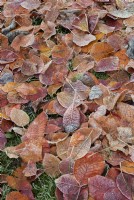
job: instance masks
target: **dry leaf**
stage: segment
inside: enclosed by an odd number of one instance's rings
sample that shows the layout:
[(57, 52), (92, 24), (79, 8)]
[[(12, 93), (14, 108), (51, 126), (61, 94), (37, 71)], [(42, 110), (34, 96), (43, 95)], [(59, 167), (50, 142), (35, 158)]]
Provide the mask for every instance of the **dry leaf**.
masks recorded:
[(27, 125), (30, 121), (29, 116), (25, 113), (27, 112), (23, 112), (25, 111), (19, 109), (13, 108), (11, 111), (10, 116), (11, 120), (18, 126), (23, 126)]
[(45, 153), (45, 155), (43, 159), (43, 163), (44, 169), (46, 174), (52, 177), (56, 177), (60, 175), (59, 166), (60, 161), (59, 158), (58, 158), (55, 156), (51, 154), (47, 153)]
[(100, 42), (96, 43), (92, 46), (91, 51), (90, 53), (93, 58), (97, 61), (99, 61), (103, 58), (107, 57), (114, 51), (113, 47), (109, 44), (105, 42)]
[(83, 157), (75, 161), (74, 170), (74, 175), (81, 185), (84, 185), (88, 183), (88, 178), (93, 177), (96, 175), (101, 175), (103, 172), (105, 167), (105, 163), (103, 157), (98, 153), (93, 153), (91, 152), (87, 154)]
[(63, 125), (65, 129), (66, 132), (68, 133), (73, 132), (79, 128), (80, 124), (80, 114), (78, 109), (74, 107), (73, 103), (72, 105), (70, 105), (66, 111), (63, 116)]

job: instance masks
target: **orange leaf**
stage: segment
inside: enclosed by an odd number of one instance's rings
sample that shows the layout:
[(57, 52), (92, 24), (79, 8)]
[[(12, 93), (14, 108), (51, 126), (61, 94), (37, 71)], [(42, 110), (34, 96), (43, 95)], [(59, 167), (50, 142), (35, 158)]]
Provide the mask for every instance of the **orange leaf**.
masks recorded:
[(134, 175), (134, 162), (130, 162), (125, 160), (122, 162), (121, 163), (121, 167), (120, 165), (121, 171), (122, 171), (128, 174), (130, 174)]
[(105, 167), (105, 163), (103, 157), (98, 153), (93, 153), (91, 152), (89, 153), (83, 157), (77, 160), (76, 161), (74, 167), (74, 174), (76, 178), (79, 182), (81, 184), (87, 184), (88, 182), (88, 178), (92, 177), (96, 175), (101, 175), (103, 172)]
[(130, 60), (126, 54), (126, 50), (124, 49), (121, 50), (114, 54), (116, 56), (119, 58), (119, 66), (121, 69), (125, 69), (123, 68), (128, 64), (129, 60)]
[(16, 191), (14, 191), (10, 192), (6, 197), (6, 200), (30, 200), (26, 195), (22, 194), (21, 193)]
[(45, 155), (43, 159), (43, 164), (46, 174), (47, 174), (52, 177), (58, 177), (56, 176), (60, 175), (59, 167), (60, 159), (53, 155), (48, 153), (45, 153)]
[(90, 52), (92, 57), (97, 61), (101, 60), (101, 59), (106, 57), (110, 55), (114, 50), (112, 46), (109, 44), (105, 42), (100, 42), (96, 43), (92, 46), (91, 51), (92, 52)]

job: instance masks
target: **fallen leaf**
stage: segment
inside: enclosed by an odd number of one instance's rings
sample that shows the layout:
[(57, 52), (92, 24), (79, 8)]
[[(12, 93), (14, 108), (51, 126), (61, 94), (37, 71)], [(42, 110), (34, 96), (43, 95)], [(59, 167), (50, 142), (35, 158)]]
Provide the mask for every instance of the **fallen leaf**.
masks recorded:
[(25, 111), (19, 109), (13, 108), (11, 111), (10, 115), (11, 119), (15, 124), (19, 126), (23, 126), (27, 125), (30, 121), (29, 116), (25, 113), (27, 112), (23, 112)]
[(21, 192), (15, 191), (10, 192), (8, 195), (7, 193), (6, 200), (29, 200), (29, 199), (26, 195), (19, 193)]
[(48, 175), (52, 177), (56, 177), (60, 175), (59, 166), (60, 161), (59, 158), (58, 158), (55, 156), (51, 154), (47, 153), (45, 153), (45, 155), (43, 159), (43, 163), (44, 169), (47, 175)]
[(129, 10), (120, 10), (122, 9), (118, 10), (120, 9), (117, 10), (115, 9), (110, 12), (109, 13), (115, 17), (124, 19), (127, 18), (131, 17), (133, 14), (134, 13), (127, 11)]
[(116, 188), (114, 189), (113, 189), (109, 191), (104, 194), (104, 200), (117, 200), (115, 199), (127, 200), (125, 196)]
[(20, 5), (24, 8), (29, 10), (30, 11), (34, 10), (32, 9), (37, 9), (40, 5), (40, 1), (38, 0), (25, 0), (27, 1), (22, 1), (22, 3)]
[(84, 156), (88, 153), (91, 147), (91, 142), (92, 134), (94, 134), (94, 131), (91, 129), (87, 128), (83, 129), (82, 128), (78, 130), (72, 135), (72, 136), (70, 140), (70, 142), (68, 148), (68, 156), (74, 159), (75, 160), (76, 160), (83, 157)]
[(109, 44), (105, 42), (100, 42), (96, 43), (92, 46), (91, 51), (90, 53), (93, 58), (97, 61), (99, 61), (103, 58), (107, 57), (114, 51), (113, 47)]
[(66, 132), (68, 133), (73, 132), (79, 128), (80, 124), (80, 114), (78, 109), (74, 107), (73, 103), (72, 105), (70, 105), (66, 111), (63, 116), (63, 127), (64, 127)]
[(95, 69), (96, 72), (102, 72), (111, 71), (118, 70), (119, 60), (119, 58), (117, 57), (111, 57), (113, 56), (110, 57), (101, 59), (97, 64), (96, 68)]
[(96, 37), (94, 35), (85, 33), (81, 31), (77, 30), (75, 30), (71, 33), (73, 33), (73, 41), (76, 45), (81, 46), (85, 46), (92, 42), (92, 41), (96, 40)]
[(117, 186), (118, 188), (121, 192), (127, 199), (132, 200), (134, 196), (134, 191), (133, 193), (134, 189), (134, 176), (128, 174), (122, 173), (120, 173), (117, 178), (116, 181)]
[(57, 150), (57, 154), (59, 158), (63, 159), (67, 158), (68, 149), (70, 141), (70, 137), (69, 137), (67, 138), (66, 138), (62, 141), (61, 141), (56, 144)]
[(56, 185), (60, 191), (64, 193), (65, 194), (71, 194), (71, 195), (75, 194), (77, 196), (79, 192), (80, 188), (80, 187), (74, 176), (69, 174), (65, 174), (67, 175), (62, 175), (62, 176), (55, 180)]
[(103, 93), (100, 87), (96, 85), (92, 87), (90, 92), (89, 95), (89, 99), (92, 100), (97, 99), (101, 97)]
[(83, 157), (75, 161), (74, 168), (74, 175), (81, 185), (87, 184), (88, 182), (88, 178), (93, 177), (97, 175), (101, 175), (103, 172), (105, 167), (105, 163), (103, 157), (98, 153), (93, 153), (91, 152), (87, 154)]
[(127, 51), (127, 53), (128, 57), (134, 59), (134, 52), (133, 54), (134, 48), (134, 40), (132, 39), (131, 39), (128, 44), (129, 45)]
[(23, 171), (25, 177), (28, 177), (35, 176), (37, 172), (36, 163), (32, 162), (28, 162), (28, 163), (24, 170)]
[(19, 34), (21, 35), (16, 36), (11, 45), (14, 50), (16, 51), (20, 51), (21, 46), (22, 47), (26, 47), (31, 46), (34, 42), (35, 39), (33, 33), (26, 35)]
[(0, 50), (0, 64), (6, 64), (14, 62), (17, 58), (17, 53), (16, 55), (13, 51), (5, 49), (6, 50)]
[(0, 78), (0, 84), (5, 84), (9, 82), (13, 82), (14, 78), (13, 80), (13, 74), (11, 73), (4, 73)]
[(91, 197), (92, 197), (96, 200), (100, 200), (104, 199), (104, 195), (108, 194), (106, 193), (116, 188), (115, 182), (112, 180), (102, 176), (98, 175), (95, 176), (90, 178), (88, 184)]
[(124, 161), (122, 163), (121, 161), (120, 167), (121, 171), (127, 173), (127, 174), (131, 174), (134, 175), (134, 162)]
[(35, 138), (33, 139), (37, 139), (43, 137), (45, 133), (45, 130), (47, 121), (47, 117), (44, 112), (41, 112), (34, 120), (29, 126), (24, 136), (23, 135), (23, 140), (31, 139)]

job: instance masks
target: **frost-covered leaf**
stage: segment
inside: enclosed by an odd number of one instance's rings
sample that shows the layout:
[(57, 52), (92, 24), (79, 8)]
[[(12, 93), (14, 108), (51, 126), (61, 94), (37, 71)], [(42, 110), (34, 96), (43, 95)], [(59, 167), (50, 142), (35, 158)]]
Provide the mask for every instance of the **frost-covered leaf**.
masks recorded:
[(103, 157), (102, 158), (101, 154), (97, 153), (91, 153), (91, 152), (87, 154), (83, 157), (75, 161), (74, 170), (74, 174), (76, 178), (79, 182), (82, 186), (83, 185), (88, 183), (88, 178), (93, 177), (96, 175), (101, 175), (103, 172), (105, 167), (105, 163)]
[(102, 96), (103, 93), (100, 87), (96, 85), (97, 86), (94, 86), (92, 87), (90, 92), (89, 95), (89, 99), (92, 100), (97, 99)]
[(105, 177), (98, 175), (95, 176), (90, 178), (88, 183), (90, 195), (97, 200), (101, 200), (105, 198), (104, 197), (105, 193), (106, 193), (116, 188), (116, 185), (114, 181)]
[(72, 105), (70, 105), (66, 111), (63, 116), (63, 127), (64, 127), (66, 132), (69, 133), (73, 132), (79, 128), (80, 126), (80, 113), (78, 109), (79, 108), (74, 107), (73, 103)]
[(67, 194), (74, 195), (72, 194), (78, 195), (80, 188), (79, 184), (73, 175), (67, 174), (66, 175), (62, 175), (62, 176), (55, 180), (56, 185), (59, 189), (59, 190), (65, 194)]
[(29, 117), (25, 111), (24, 113), (24, 111), (19, 109), (13, 108), (11, 111), (10, 115), (11, 119), (15, 124), (19, 126), (23, 126), (27, 125), (30, 121)]
[(104, 58), (97, 63), (97, 67), (95, 69), (96, 72), (102, 72), (111, 71), (118, 70), (119, 60), (119, 58), (117, 57), (107, 57), (109, 58)]
[(43, 163), (44, 169), (46, 173), (47, 174), (52, 177), (56, 177), (60, 175), (59, 166), (60, 161), (59, 158), (58, 158), (55, 156), (51, 154), (47, 153), (45, 153), (45, 155), (43, 159)]
[(87, 128), (80, 128), (82, 129), (78, 129), (72, 136), (70, 140), (70, 142), (68, 148), (68, 156), (74, 159), (75, 160), (76, 160), (83, 157), (84, 156), (89, 152), (91, 146), (92, 136), (94, 133), (95, 132), (91, 129)]
[(16, 199), (17, 200), (29, 200), (29, 198), (25, 195), (17, 191), (13, 191), (11, 192), (6, 196), (6, 200), (12, 200)]
[(133, 193), (134, 189), (134, 176), (130, 175), (131, 174), (120, 173), (117, 178), (116, 181), (117, 186), (121, 192), (127, 199), (132, 200), (134, 196), (134, 191)]
[(97, 39), (96, 38), (94, 35), (88, 33), (84, 33), (84, 32), (78, 30), (74, 30), (73, 33), (73, 41), (76, 45), (80, 46), (84, 46), (87, 45), (93, 41)]

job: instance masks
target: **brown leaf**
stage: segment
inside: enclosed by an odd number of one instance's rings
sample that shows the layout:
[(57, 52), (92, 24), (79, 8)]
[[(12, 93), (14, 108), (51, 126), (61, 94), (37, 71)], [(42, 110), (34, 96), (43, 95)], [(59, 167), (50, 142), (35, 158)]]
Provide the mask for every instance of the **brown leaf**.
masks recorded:
[(96, 37), (94, 35), (85, 33), (81, 31), (77, 30), (75, 30), (71, 33), (73, 33), (73, 41), (76, 45), (81, 46), (85, 46), (92, 42), (92, 41), (96, 40)]
[(44, 112), (41, 112), (34, 120), (29, 126), (23, 138), (25, 140), (30, 139), (34, 139), (32, 138), (37, 139), (43, 137), (45, 133), (45, 130), (47, 121), (47, 117)]
[(36, 163), (32, 162), (28, 162), (28, 163), (24, 170), (23, 171), (25, 177), (28, 177), (35, 176), (37, 172)]
[(91, 146), (91, 142), (92, 134), (95, 132), (91, 129), (87, 128), (82, 128), (78, 130), (72, 135), (68, 149), (68, 156), (76, 160), (83, 157), (84, 156), (89, 152)]
[(30, 10), (28, 11), (30, 11), (34, 9), (37, 9), (40, 5), (40, 1), (38, 0), (26, 0), (24, 1), (20, 4), (23, 8)]
[(6, 200), (30, 200), (26, 195), (19, 193), (21, 192), (15, 191), (10, 192), (6, 197)]
[(122, 172), (126, 172), (125, 173), (134, 175), (134, 162), (124, 161), (122, 163), (121, 161), (120, 167)]
[(43, 163), (44, 169), (47, 175), (48, 175), (52, 177), (56, 177), (60, 175), (59, 166), (60, 161), (59, 158), (58, 158), (55, 156), (51, 154), (47, 153), (45, 153), (45, 155), (43, 159)]
[(64, 44), (59, 44), (61, 45), (57, 45), (53, 47), (52, 52), (52, 57), (55, 63), (60, 64), (65, 62), (69, 60), (71, 57), (72, 50), (67, 46)]
[(33, 33), (26, 35), (19, 34), (21, 35), (16, 36), (11, 45), (14, 50), (16, 51), (20, 51), (20, 47), (26, 47), (31, 46), (34, 42), (35, 39)]
[(24, 113), (24, 111), (19, 109), (13, 108), (11, 111), (10, 115), (11, 119), (16, 125), (20, 126), (24, 126), (28, 124), (30, 120), (28, 115), (27, 115), (25, 111)]
[(91, 153), (91, 152), (87, 154), (83, 157), (75, 161), (74, 170), (74, 174), (76, 178), (79, 182), (82, 186), (83, 185), (88, 183), (88, 178), (93, 177), (96, 175), (101, 175), (103, 172), (105, 167), (105, 163), (103, 157), (102, 158), (101, 154), (97, 153)]
[(6, 64), (14, 62), (17, 58), (17, 56), (13, 51), (5, 49), (6, 50), (0, 50), (0, 64)]
[(92, 57), (97, 61), (99, 61), (103, 58), (104, 58), (108, 56), (114, 51), (113, 47), (109, 44), (105, 42), (100, 42), (96, 43), (92, 46), (91, 51), (92, 52), (90, 52)]
[(56, 144), (57, 150), (57, 154), (59, 158), (63, 159), (67, 158), (67, 154), (70, 141), (70, 137), (69, 137), (65, 139), (64, 140), (59, 142)]

